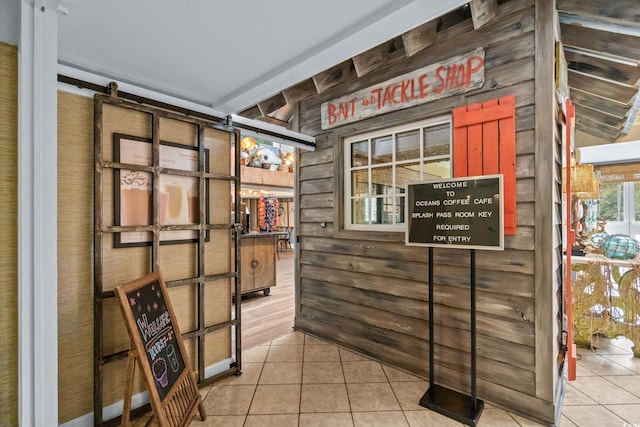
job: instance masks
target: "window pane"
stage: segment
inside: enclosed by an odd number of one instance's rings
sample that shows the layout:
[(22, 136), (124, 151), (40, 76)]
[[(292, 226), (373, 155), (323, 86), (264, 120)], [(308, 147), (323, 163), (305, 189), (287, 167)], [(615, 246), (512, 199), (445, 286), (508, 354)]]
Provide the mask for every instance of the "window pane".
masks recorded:
[(424, 156), (427, 157), (443, 155), (447, 155), (450, 154), (450, 124), (444, 124), (437, 126), (431, 127), (424, 129)]
[(420, 148), (419, 131), (417, 130), (399, 134), (396, 137), (396, 161), (401, 161), (405, 160), (418, 159), (420, 155)]
[(353, 224), (369, 224), (368, 217), (369, 217), (368, 212), (368, 199), (353, 199), (352, 202), (352, 220), (351, 218)]
[(396, 197), (396, 201), (395, 205), (396, 211), (396, 224), (404, 224), (405, 222), (405, 197)]
[(634, 193), (634, 204), (635, 220), (636, 222), (640, 221), (640, 181), (636, 181), (633, 183)]
[(624, 198), (623, 183), (612, 183), (600, 182), (600, 192), (599, 205), (601, 217), (606, 221), (624, 221)]
[(423, 179), (425, 180), (445, 178), (451, 178), (451, 167), (449, 159), (437, 160), (439, 161), (424, 162), (423, 166), (424, 172)]
[(371, 155), (371, 164), (375, 164), (388, 163), (392, 161), (392, 136), (384, 136), (386, 137), (377, 138), (372, 140)]
[(364, 141), (351, 144), (351, 167), (364, 166), (368, 164), (368, 141)]
[(362, 170), (358, 170), (352, 171), (351, 175), (352, 189), (352, 196), (368, 196), (368, 169), (364, 169)]
[(379, 224), (393, 224), (394, 217), (395, 213), (394, 197), (388, 196), (375, 199), (377, 207), (376, 211), (378, 214), (376, 218), (375, 217), (375, 222)]
[(396, 165), (396, 184), (398, 192), (404, 193), (404, 187), (410, 182), (416, 182), (421, 180), (420, 175), (420, 163), (409, 163), (407, 164)]
[(373, 195), (377, 195), (386, 194), (392, 190), (393, 181), (392, 172), (392, 166), (387, 166), (383, 167), (377, 167), (371, 169), (372, 175), (372, 182), (373, 186), (372, 191)]

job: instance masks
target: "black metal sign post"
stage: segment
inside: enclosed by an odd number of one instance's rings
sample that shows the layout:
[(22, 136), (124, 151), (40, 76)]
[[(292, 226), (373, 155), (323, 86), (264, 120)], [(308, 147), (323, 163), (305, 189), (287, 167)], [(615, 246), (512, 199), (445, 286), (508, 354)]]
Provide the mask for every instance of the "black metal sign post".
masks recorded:
[(435, 379), (434, 345), (433, 298), (433, 247), (429, 247), (429, 362), (429, 388), (420, 400), (420, 405), (463, 423), (476, 427), (484, 406), (484, 401), (476, 398), (476, 317), (475, 294), (476, 281), (475, 266), (475, 249), (471, 249), (471, 318), (470, 322), (471, 336), (471, 392), (470, 396), (461, 393), (436, 384)]
[[(484, 401), (477, 398), (476, 331), (476, 249), (502, 250), (504, 237), (503, 228), (502, 175), (462, 178), (411, 184), (407, 185), (407, 220), (406, 245), (429, 246), (428, 283), (429, 287), (429, 388), (420, 400), (420, 405), (463, 423), (475, 427), (484, 407)], [(471, 343), (471, 391), (470, 396), (435, 383), (434, 288), (434, 266), (433, 247), (464, 248), (470, 249), (470, 321)]]

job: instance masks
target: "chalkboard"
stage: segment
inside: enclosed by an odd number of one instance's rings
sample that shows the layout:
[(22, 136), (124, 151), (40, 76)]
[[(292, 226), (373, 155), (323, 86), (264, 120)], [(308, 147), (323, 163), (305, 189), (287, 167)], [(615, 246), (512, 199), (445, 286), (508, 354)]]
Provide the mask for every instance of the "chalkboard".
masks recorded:
[[(154, 412), (161, 426), (165, 425), (168, 418), (172, 419), (189, 420), (198, 408), (204, 420), (206, 416), (191, 368), (164, 281), (160, 273), (155, 272), (122, 286), (117, 287), (116, 291), (133, 346), (132, 352), (141, 368)], [(132, 383), (133, 377), (132, 370), (127, 380), (129, 387)], [(176, 400), (181, 403), (176, 407)], [(129, 402), (125, 400), (127, 407)]]
[(451, 247), (475, 249), (502, 250), (504, 246), (503, 213), (503, 186), (502, 175), (491, 175), (479, 177), (468, 177), (407, 184), (407, 195), (406, 216), (407, 220), (406, 235), (406, 245), (440, 247)]

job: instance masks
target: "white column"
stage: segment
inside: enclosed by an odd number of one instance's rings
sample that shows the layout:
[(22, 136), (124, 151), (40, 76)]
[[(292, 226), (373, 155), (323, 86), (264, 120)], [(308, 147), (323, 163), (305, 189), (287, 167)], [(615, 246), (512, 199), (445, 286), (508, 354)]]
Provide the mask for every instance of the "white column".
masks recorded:
[(20, 426), (57, 426), (58, 422), (57, 273), (57, 18), (58, 0), (21, 0), (21, 27), (19, 50), (19, 260), (19, 348)]

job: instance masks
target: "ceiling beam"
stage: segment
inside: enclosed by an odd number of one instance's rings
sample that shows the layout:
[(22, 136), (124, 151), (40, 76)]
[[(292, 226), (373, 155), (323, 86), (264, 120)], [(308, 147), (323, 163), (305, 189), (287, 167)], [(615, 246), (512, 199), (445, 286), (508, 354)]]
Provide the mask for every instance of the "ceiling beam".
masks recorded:
[(473, 23), (475, 30), (480, 28), (495, 17), (498, 9), (497, 0), (472, 0), (470, 4)]
[(601, 97), (615, 101), (624, 105), (628, 105), (636, 94), (638, 90), (635, 88), (596, 78), (569, 70), (568, 73), (568, 84), (570, 88), (574, 88), (586, 92), (594, 94)]
[(402, 39), (406, 56), (410, 57), (430, 46), (436, 42), (439, 19), (434, 19), (418, 27), (403, 34)]
[(362, 53), (352, 58), (354, 64), (357, 77), (361, 77), (379, 68), (388, 64), (393, 63), (406, 57), (403, 44), (402, 37), (396, 37)]
[(625, 118), (629, 112), (630, 108), (628, 105), (624, 105), (593, 94), (591, 93), (582, 91), (572, 87), (570, 94), (572, 100), (576, 104), (580, 104), (607, 114), (620, 118)]
[(564, 54), (569, 69), (578, 72), (591, 75), (595, 77), (607, 79), (631, 86), (637, 85), (640, 79), (640, 67), (620, 63), (582, 54), (576, 51), (565, 49)]
[(357, 78), (353, 61), (350, 59), (339, 64), (321, 72), (312, 77), (318, 92), (321, 93), (328, 89), (337, 85), (344, 81)]
[(611, 56), (629, 60), (637, 63), (640, 57), (640, 37), (589, 28), (577, 25), (561, 24), (562, 43), (566, 47), (572, 47), (592, 52), (599, 53), (603, 52)]
[(591, 120), (596, 121), (615, 128), (621, 129), (625, 123), (625, 119), (616, 117), (594, 109), (588, 107), (581, 104), (576, 104), (575, 109), (576, 113), (576, 117), (585, 117)]
[(636, 0), (617, 0), (613, 1), (591, 0), (557, 0), (556, 7), (559, 13), (563, 13), (569, 15), (562, 19), (569, 23), (569, 20), (574, 19), (576, 23), (586, 26), (588, 22), (613, 24), (619, 26), (640, 28), (640, 3)]

